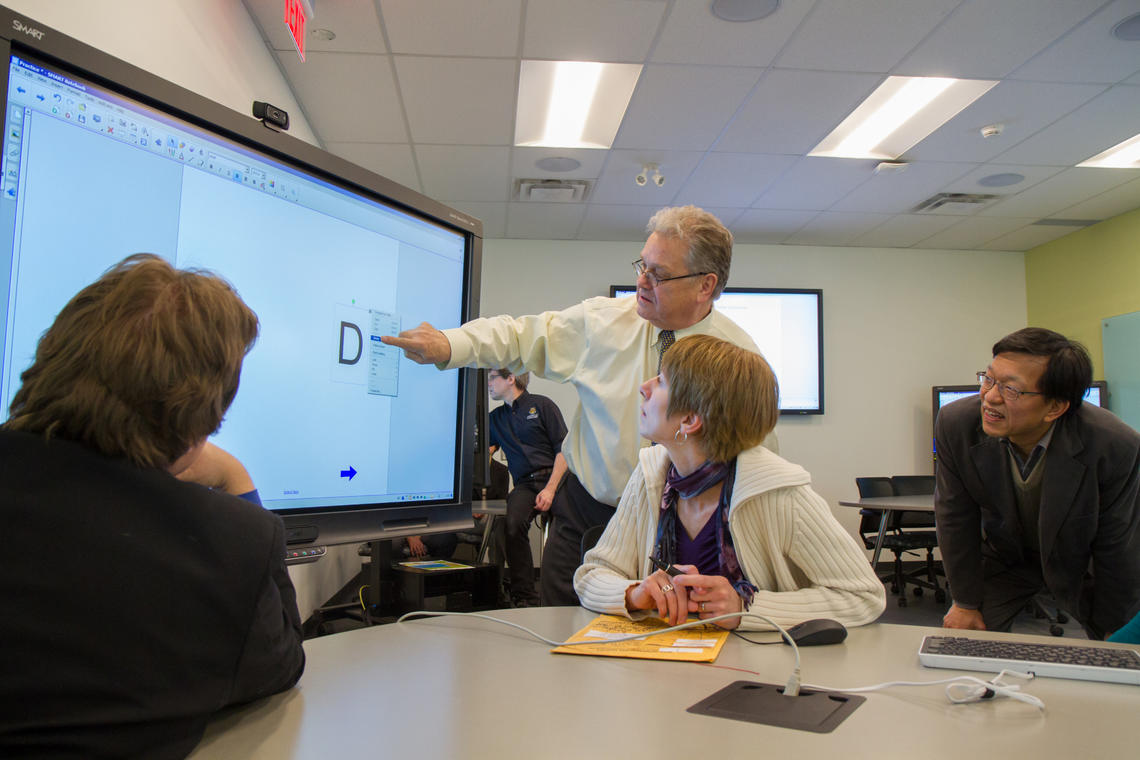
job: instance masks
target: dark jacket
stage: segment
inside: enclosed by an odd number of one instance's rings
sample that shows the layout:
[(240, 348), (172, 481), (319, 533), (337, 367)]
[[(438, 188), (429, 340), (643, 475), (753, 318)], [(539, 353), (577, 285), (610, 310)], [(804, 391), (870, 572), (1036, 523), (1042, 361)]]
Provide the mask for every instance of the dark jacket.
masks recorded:
[[(1100, 636), (1119, 628), (1140, 608), (1140, 435), (1111, 413), (1088, 403), (1058, 419), (1045, 457), (1039, 520), (1040, 558), (1044, 580), (1062, 608), (1076, 615), (1089, 630)], [(974, 396), (951, 403), (940, 411), (935, 428), (938, 463), (936, 474), (935, 513), (942, 556), (955, 601), (978, 606), (982, 601), (982, 552), (1012, 567), (1026, 560), (1008, 455), (1000, 440), (986, 435), (981, 426), (980, 397)]]
[(294, 590), (285, 569), (283, 528), (279, 518), (254, 503), (179, 481), (160, 469), (142, 469), (71, 442), (0, 430), (0, 520), (4, 537), (0, 567), (0, 757), (119, 757), (180, 758), (195, 747), (210, 716), (220, 709), (289, 688), (299, 679), (304, 665), (301, 628)]

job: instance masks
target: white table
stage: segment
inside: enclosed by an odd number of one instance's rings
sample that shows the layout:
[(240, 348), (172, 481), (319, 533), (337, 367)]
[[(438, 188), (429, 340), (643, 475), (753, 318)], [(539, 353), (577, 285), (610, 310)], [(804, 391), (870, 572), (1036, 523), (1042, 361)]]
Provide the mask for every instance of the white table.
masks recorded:
[(861, 498), (856, 501), (846, 500), (840, 500), (839, 505), (863, 509), (873, 509), (881, 511), (881, 519), (873, 553), (871, 563), (876, 572), (883, 542), (891, 511), (909, 511), (934, 512), (934, 499), (933, 494), (915, 495), (880, 497), (867, 497)]
[[(1026, 689), (1046, 703), (1047, 712), (1010, 699), (961, 706), (949, 704), (940, 685), (874, 693), (831, 734), (817, 734), (686, 713), (685, 709), (738, 679), (783, 684), (791, 670), (791, 651), (785, 646), (756, 646), (731, 636), (715, 665), (754, 671), (760, 675), (698, 664), (550, 654), (548, 647), (515, 630), (478, 619), (448, 617), (363, 629), (307, 641), (307, 669), (298, 687), (213, 720), (192, 758), (268, 760), (379, 757), (434, 759), (766, 757), (921, 758), (1040, 758), (1135, 757), (1137, 740), (1133, 721), (1140, 706), (1140, 687), (1051, 679), (1036, 679)], [(893, 680), (937, 680), (957, 671), (922, 668), (915, 656), (923, 635), (943, 630), (890, 624), (852, 629), (845, 644), (802, 649), (804, 682), (849, 687)], [(595, 616), (579, 608), (532, 608), (495, 611), (494, 615), (533, 627), (550, 638), (565, 639)], [(1041, 641), (1040, 637), (980, 632), (976, 636)]]

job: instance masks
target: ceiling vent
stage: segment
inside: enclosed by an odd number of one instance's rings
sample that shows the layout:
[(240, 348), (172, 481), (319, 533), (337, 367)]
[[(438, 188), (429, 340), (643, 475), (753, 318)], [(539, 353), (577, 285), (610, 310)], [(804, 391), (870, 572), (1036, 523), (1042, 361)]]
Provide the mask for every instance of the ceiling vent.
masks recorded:
[(526, 179), (515, 179), (515, 200), (526, 202), (562, 203), (570, 203), (583, 202), (588, 195), (591, 187), (590, 180)]
[(1056, 218), (1044, 218), (1032, 223), (1033, 225), (1044, 226), (1053, 226), (1079, 228), (1086, 227), (1096, 224), (1099, 220), (1076, 219)]
[(947, 208), (962, 209), (987, 203), (1002, 196), (994, 194), (970, 193), (938, 193), (915, 206), (911, 211), (916, 213), (931, 212), (941, 208)]

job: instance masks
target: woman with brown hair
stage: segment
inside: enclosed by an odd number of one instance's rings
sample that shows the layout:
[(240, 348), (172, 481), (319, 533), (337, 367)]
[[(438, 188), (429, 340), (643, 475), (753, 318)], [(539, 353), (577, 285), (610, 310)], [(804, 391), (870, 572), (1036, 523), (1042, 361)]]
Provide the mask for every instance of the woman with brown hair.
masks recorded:
[[(664, 354), (660, 375), (643, 383), (639, 428), (642, 436), (660, 445), (642, 449), (639, 463), (606, 530), (574, 575), (575, 588), (585, 608), (639, 619), (653, 611), (673, 625), (696, 613), (702, 619), (740, 611), (761, 613), (785, 626), (816, 618), (831, 618), (850, 626), (874, 621), (885, 608), (885, 592), (859, 547), (835, 519), (825, 501), (811, 489), (809, 473), (759, 445), (777, 423), (778, 393), (775, 375), (763, 357), (708, 335), (682, 338)], [(767, 628), (755, 619), (734, 618), (717, 623), (725, 628)], [(682, 571), (677, 577), (653, 568), (650, 557)]]

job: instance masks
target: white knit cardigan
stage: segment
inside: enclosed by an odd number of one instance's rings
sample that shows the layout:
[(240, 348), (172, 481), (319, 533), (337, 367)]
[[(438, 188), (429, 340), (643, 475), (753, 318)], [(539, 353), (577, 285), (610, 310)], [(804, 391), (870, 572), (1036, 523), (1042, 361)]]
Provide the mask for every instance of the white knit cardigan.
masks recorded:
[[(854, 538), (843, 530), (824, 500), (811, 489), (808, 471), (759, 446), (739, 454), (729, 512), (729, 527), (744, 576), (758, 588), (749, 610), (767, 615), (784, 627), (814, 618), (832, 618), (852, 627), (873, 622), (885, 608), (885, 591)], [(597, 545), (588, 552), (574, 576), (574, 585), (583, 606), (594, 611), (639, 619), (651, 613), (626, 611), (625, 592), (631, 583), (653, 572), (648, 558), (654, 547), (665, 476), (671, 461), (663, 446), (641, 449), (639, 463), (628, 483), (618, 507)], [(739, 628), (764, 630), (772, 627), (756, 619), (744, 618)]]

